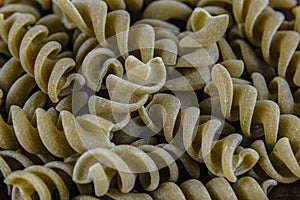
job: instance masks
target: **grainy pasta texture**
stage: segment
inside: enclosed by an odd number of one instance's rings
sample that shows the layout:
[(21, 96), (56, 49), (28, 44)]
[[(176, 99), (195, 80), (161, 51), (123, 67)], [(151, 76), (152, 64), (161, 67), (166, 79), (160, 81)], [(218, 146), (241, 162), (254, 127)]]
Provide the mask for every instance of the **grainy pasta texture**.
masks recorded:
[(0, 199), (37, 199), (46, 200), (57, 199), (90, 200), (104, 199), (129, 200), (196, 200), (201, 199), (224, 200), (245, 199), (249, 200), (278, 199), (298, 199), (299, 191), (280, 193), (281, 188), (295, 186), (300, 178), (300, 47), (300, 10), (299, 1), (293, 0), (0, 0)]

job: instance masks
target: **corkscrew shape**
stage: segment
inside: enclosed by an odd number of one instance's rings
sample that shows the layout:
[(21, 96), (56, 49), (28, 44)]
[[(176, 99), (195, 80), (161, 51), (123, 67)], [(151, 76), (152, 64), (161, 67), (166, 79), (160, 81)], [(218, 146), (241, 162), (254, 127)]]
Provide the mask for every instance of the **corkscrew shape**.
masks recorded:
[[(237, 179), (236, 176), (244, 173), (253, 167), (256, 163), (258, 159), (258, 154), (250, 148), (242, 149), (239, 146), (242, 140), (242, 136), (234, 133), (227, 136), (219, 140), (213, 139), (221, 133), (221, 130), (224, 125), (220, 120), (216, 119), (205, 118), (201, 121), (199, 108), (194, 107), (190, 107), (181, 110), (181, 104), (179, 99), (173, 95), (165, 94), (156, 94), (146, 107), (139, 108), (140, 115), (143, 121), (149, 129), (155, 133), (162, 132), (167, 142), (180, 148), (182, 152), (186, 151), (191, 157), (199, 162), (204, 162), (205, 164), (212, 173), (218, 176), (223, 176), (234, 183)], [(229, 129), (224, 129), (224, 135)]]
[[(149, 61), (154, 57), (155, 39), (155, 34), (154, 29), (152, 26), (144, 24), (138, 24), (130, 27), (126, 32), (118, 33), (114, 33), (102, 43), (100, 45), (95, 37), (88, 36), (84, 33), (77, 30), (74, 33), (73, 38), (74, 44), (73, 46), (77, 68), (82, 67), (86, 58), (97, 55), (101, 61), (105, 62), (108, 58), (115, 58), (115, 63), (117, 60), (117, 58), (123, 57), (125, 60), (129, 55), (133, 55), (141, 59), (145, 63)], [(118, 42), (118, 38), (120, 34), (127, 34), (128, 40), (122, 43)], [(95, 55), (93, 51), (100, 48), (106, 49), (103, 54), (97, 53)], [(124, 49), (119, 49), (119, 47)]]
[(250, 147), (257, 151), (260, 156), (258, 164), (263, 171), (270, 177), (281, 183), (291, 183), (297, 181), (300, 177), (299, 154), (299, 147), (300, 147), (298, 139), (299, 137), (299, 132), (300, 122), (299, 118), (293, 115), (288, 114), (280, 115), (280, 124), (278, 132), (278, 139), (272, 149), (267, 150), (263, 141), (261, 140), (255, 141)]
[[(12, 199), (24, 198), (29, 199), (34, 199), (34, 196), (37, 196), (41, 199), (49, 200), (55, 198), (54, 193), (53, 193), (56, 189), (57, 193), (57, 198), (62, 199), (69, 199), (69, 191), (72, 186), (71, 176), (73, 171), (73, 166), (69, 164), (63, 162), (57, 161), (53, 161), (42, 166), (40, 165), (34, 165), (27, 167), (23, 170), (14, 171), (7, 176), (5, 180), (6, 183), (13, 186), (12, 193)], [(88, 189), (88, 186), (83, 186), (77, 185), (78, 190)], [(70, 177), (65, 176), (61, 176), (61, 172), (66, 174)]]
[(251, 77), (253, 81), (253, 85), (257, 90), (258, 94), (257, 98), (259, 99), (257, 100), (262, 100), (269, 99), (275, 101), (279, 105), (281, 114), (293, 114), (297, 116), (299, 116), (300, 114), (298, 98), (297, 97), (299, 92), (297, 90), (293, 95), (291, 89), (287, 81), (281, 77), (276, 77), (267, 85), (266, 81), (262, 75), (258, 73), (253, 73)]
[(231, 78), (229, 73), (224, 66), (217, 64), (212, 68), (212, 84), (207, 85), (206, 90), (211, 96), (208, 102), (215, 102), (214, 107), (208, 106), (206, 102), (199, 106), (203, 108), (207, 106), (214, 110), (216, 114), (218, 109), (221, 116), (230, 121), (239, 121), (242, 133), (246, 137), (254, 139), (263, 136), (265, 137), (266, 145), (269, 150), (273, 148), (277, 140), (280, 123), (280, 117), (281, 115), (279, 106), (274, 101), (268, 100), (257, 100), (257, 91), (255, 87), (244, 83), (235, 81)]
[[(5, 150), (1, 150), (0, 153), (0, 176), (4, 178), (4, 179), (11, 173), (16, 170), (18, 170), (26, 168), (35, 164), (36, 161), (33, 161), (32, 156), (33, 156), (36, 160), (37, 156), (42, 163), (46, 163), (51, 161), (54, 159), (47, 155), (46, 156), (36, 155), (38, 156), (28, 155), (22, 152), (17, 151)], [(8, 186), (8, 195), (12, 194), (11, 193), (11, 187)]]
[(102, 118), (89, 115), (85, 115), (75, 118), (69, 111), (62, 111), (57, 117), (51, 115), (51, 109), (47, 112), (40, 108), (36, 109), (35, 114), (31, 121), (27, 117), (24, 110), (17, 106), (14, 105), (10, 107), (10, 114), (9, 112), (10, 119), (6, 123), (1, 116), (0, 124), (1, 142), (0, 146), (4, 149), (20, 149), (21, 147), (30, 153), (37, 154), (43, 154), (51, 153), (56, 156), (61, 157), (67, 157), (74, 154), (75, 152), (82, 153), (88, 149), (94, 147), (110, 147), (114, 146), (109, 140), (112, 127), (112, 123)]
[[(158, 91), (162, 88), (165, 83), (166, 77), (166, 71), (165, 66), (161, 58), (154, 58), (145, 64), (133, 56), (129, 56), (125, 61), (126, 76), (123, 79), (122, 70), (122, 66), (116, 65), (115, 72), (122, 72), (117, 74), (118, 75), (109, 74), (106, 79), (106, 87), (109, 94), (109, 99), (104, 97), (93, 95), (90, 97), (88, 103), (90, 112), (103, 117), (110, 116), (108, 119), (112, 121), (113, 119), (117, 121), (121, 118), (121, 120), (115, 124), (114, 130), (123, 128), (128, 122), (130, 118), (129, 114), (144, 105), (148, 99), (149, 95)], [(86, 64), (86, 68), (83, 67), (83, 73), (86, 78), (87, 76), (87, 83), (91, 83), (89, 77), (94, 76), (93, 71), (91, 74), (91, 69), (95, 67), (94, 60), (97, 60), (97, 56), (94, 56), (89, 59), (85, 59)], [(102, 54), (105, 49), (99, 49), (93, 50), (93, 54), (98, 52)], [(103, 65), (103, 69), (99, 73), (107, 73), (107, 68), (105, 71), (105, 65)], [(93, 84), (101, 83), (103, 80), (96, 80)], [(106, 74), (99, 74), (101, 75), (95, 78), (102, 78)]]
[[(55, 0), (54, 4), (58, 6), (63, 17), (63, 22), (67, 28), (77, 28), (88, 36), (95, 36), (100, 45), (104, 41), (111, 36), (116, 35), (116, 39), (120, 50), (120, 54), (123, 55), (128, 52), (127, 47), (128, 36), (128, 32), (130, 24), (130, 17), (128, 12), (124, 10), (119, 10), (113, 11), (108, 13), (107, 4), (103, 1), (92, 0), (86, 1), (77, 0), (73, 1)], [(99, 16), (96, 18), (92, 16)], [(107, 24), (111, 24), (108, 27)]]
[[(149, 194), (145, 193), (132, 192), (128, 193), (123, 193), (119, 191), (120, 190), (114, 188), (110, 188), (104, 197), (104, 198), (106, 197), (114, 199), (126, 199), (143, 200), (152, 200), (151, 196)], [(75, 197), (71, 200), (98, 200), (100, 199), (92, 196), (86, 195), (80, 195)]]
[(150, 193), (151, 197), (155, 200), (170, 199), (170, 198), (177, 199), (185, 199), (189, 200), (196, 199), (234, 199), (234, 200), (247, 198), (252, 200), (259, 199), (268, 199), (267, 195), (271, 188), (277, 184), (277, 182), (271, 179), (267, 180), (260, 185), (256, 180), (251, 177), (247, 176), (240, 178), (235, 184), (231, 185), (223, 178), (218, 177), (212, 179), (205, 185), (198, 180), (192, 179), (186, 181), (180, 185), (170, 182), (163, 183), (159, 186), (157, 190)]
[(47, 96), (43, 92), (39, 91), (33, 93), (33, 90), (37, 87), (35, 82), (33, 78), (26, 74), (24, 74), (24, 71), (20, 63), (13, 57), (4, 64), (0, 70), (0, 87), (2, 90), (2, 100), (5, 104), (7, 113), (11, 105), (17, 105), (24, 108), (23, 109), (29, 119), (33, 117), (35, 108), (42, 107), (46, 106)]
[[(50, 99), (54, 102), (59, 102), (58, 95), (65, 95), (71, 92), (72, 86), (72, 82), (76, 80), (83, 85), (84, 81), (83, 77), (79, 74), (71, 72), (75, 65), (73, 59), (67, 57), (68, 52), (59, 54), (63, 46), (67, 44), (68, 40), (68, 36), (66, 33), (58, 31), (61, 29), (53, 29), (50, 33), (47, 26), (58, 26), (62, 23), (56, 23), (60, 20), (56, 16), (50, 15), (42, 18), (37, 22), (33, 15), (25, 13), (14, 13), (5, 20), (3, 14), (0, 15), (1, 38), (7, 42), (9, 50), (12, 56), (19, 60), (25, 72), (33, 77), (38, 86), (44, 93), (48, 94)], [(32, 25), (33, 27), (27, 28)]]
[(268, 6), (269, 0), (259, 1), (252, 0), (250, 1), (246, 1), (232, 0), (232, 7), (235, 19), (245, 33), (248, 40), (254, 45), (260, 47), (264, 60), (270, 64), (277, 67), (278, 76), (279, 75), (294, 83), (295, 85), (299, 86), (300, 84), (299, 71), (300, 55), (299, 51), (297, 50), (300, 38), (299, 33), (292, 30), (279, 30), (280, 27), (284, 20), (284, 14), (279, 12)]
[(34, 15), (38, 20), (41, 16), (42, 16), (44, 11), (48, 11), (50, 9), (51, 5), (51, 0), (31, 0), (27, 1), (13, 0), (4, 0), (3, 5), (1, 5), (0, 12), (0, 13), (4, 14), (4, 18), (6, 18), (12, 14), (17, 12), (20, 13), (26, 13)]
[[(119, 145), (110, 149), (100, 148), (93, 149), (81, 155), (77, 161), (74, 168), (73, 179), (75, 182), (83, 184), (93, 182), (96, 195), (101, 196), (105, 195), (109, 189), (111, 181), (116, 174), (118, 175), (118, 183), (120, 191), (124, 193), (130, 192), (133, 188), (135, 184), (136, 178), (138, 175), (141, 184), (146, 191), (154, 191), (158, 186), (160, 181), (171, 181), (175, 182), (178, 177), (178, 167), (171, 153), (160, 146), (147, 145), (143, 145), (136, 147), (129, 145)], [(165, 180), (161, 177), (164, 174), (160, 174), (160, 170), (164, 168), (168, 169), (168, 175)], [(194, 162), (190, 160), (185, 160), (188, 162)]]

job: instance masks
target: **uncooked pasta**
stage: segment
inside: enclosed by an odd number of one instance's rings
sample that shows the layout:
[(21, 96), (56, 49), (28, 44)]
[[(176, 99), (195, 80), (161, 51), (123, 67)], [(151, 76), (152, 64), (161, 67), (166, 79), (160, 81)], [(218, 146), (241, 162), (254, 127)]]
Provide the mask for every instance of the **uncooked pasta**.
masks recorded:
[(271, 199), (275, 198), (294, 199), (299, 196), (298, 191), (282, 193), (282, 188), (299, 185), (300, 173), (300, 69), (300, 10), (299, 1), (292, 0), (1, 0), (0, 5), (0, 155), (1, 199), (63, 199), (86, 200), (108, 199), (125, 200), (146, 200), (250, 199)]

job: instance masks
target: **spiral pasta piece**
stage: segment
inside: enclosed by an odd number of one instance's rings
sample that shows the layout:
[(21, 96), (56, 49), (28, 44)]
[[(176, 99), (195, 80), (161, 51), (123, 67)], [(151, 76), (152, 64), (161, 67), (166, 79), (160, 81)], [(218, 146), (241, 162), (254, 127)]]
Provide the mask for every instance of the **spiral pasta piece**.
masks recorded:
[[(206, 90), (213, 96), (209, 101), (217, 101), (219, 105), (215, 105), (212, 109), (219, 110), (226, 119), (232, 121), (239, 121), (242, 132), (246, 137), (254, 139), (264, 135), (267, 147), (270, 151), (275, 144), (277, 140), (280, 123), (280, 117), (281, 115), (279, 106), (274, 102), (270, 100), (257, 100), (257, 89), (248, 84), (235, 84), (226, 69), (222, 65), (218, 64), (213, 67), (212, 74), (212, 86), (210, 83)], [(202, 104), (200, 108), (206, 105), (208, 104)]]
[[(71, 85), (74, 80), (78, 80), (79, 83), (84, 84), (84, 80), (82, 76), (76, 73), (69, 73), (75, 65), (75, 62), (70, 58), (62, 58), (64, 54), (58, 54), (63, 46), (65, 45), (68, 40), (68, 36), (62, 32), (54, 32), (48, 37), (49, 30), (47, 26), (51, 26), (57, 21), (57, 18), (49, 16), (40, 20), (38, 24), (27, 30), (26, 27), (36, 22), (34, 16), (30, 14), (15, 13), (8, 18), (4, 20), (2, 15), (0, 22), (2, 29), (2, 37), (7, 39), (9, 49), (12, 55), (19, 60), (23, 68), (29, 75), (33, 77), (38, 86), (44, 93), (49, 94), (49, 98), (54, 102), (59, 102), (58, 95), (64, 95), (65, 92), (70, 93)], [(42, 24), (46, 24), (46, 26)]]
[[(111, 36), (115, 35), (117, 39), (119, 50), (120, 48), (121, 55), (128, 52), (126, 48), (128, 39), (128, 31), (130, 24), (130, 17), (128, 12), (123, 10), (118, 10), (107, 13), (107, 4), (103, 1), (91, 0), (87, 1), (82, 1), (78, 0), (70, 2), (71, 1), (55, 0), (54, 2), (60, 9), (62, 13), (65, 25), (69, 28), (78, 28), (82, 32), (89, 36), (95, 36), (97, 40), (100, 44), (104, 41)], [(94, 16), (99, 16), (96, 18), (92, 17)], [(105, 25), (110, 23), (110, 26)]]
[[(280, 113), (283, 114), (293, 114), (299, 116), (300, 111), (298, 102), (296, 102), (291, 91), (291, 89), (287, 81), (281, 77), (275, 77), (269, 84), (269, 88), (267, 85), (266, 81), (262, 75), (258, 73), (253, 73), (252, 75), (253, 85), (256, 89), (257, 87), (258, 95), (258, 100), (270, 99), (276, 101), (280, 108)], [(297, 94), (298, 93), (295, 93), (295, 98)]]
[[(133, 199), (136, 200), (152, 200), (151, 196), (149, 194), (143, 193), (133, 192), (127, 193), (123, 193), (118, 190), (119, 189), (110, 188), (106, 194), (105, 197), (111, 198), (119, 200)], [(98, 200), (100, 199), (92, 196), (86, 195), (80, 195), (75, 197), (71, 200)]]
[[(109, 94), (109, 99), (100, 96), (92, 95), (88, 101), (90, 112), (103, 117), (109, 115), (108, 119), (111, 120), (115, 119), (117, 121), (114, 127), (114, 130), (123, 128), (128, 122), (130, 118), (129, 117), (130, 112), (135, 111), (145, 104), (148, 99), (149, 95), (158, 91), (163, 87), (166, 79), (166, 71), (165, 66), (161, 58), (154, 58), (145, 64), (135, 57), (130, 55), (125, 61), (126, 77), (122, 78), (113, 74), (109, 74), (106, 79), (106, 87)], [(94, 65), (90, 63), (86, 65), (90, 68)], [(101, 53), (102, 49), (95, 49)], [(105, 75), (99, 75), (100, 79)], [(102, 69), (99, 73), (103, 73)], [(117, 120), (121, 117), (121, 121)]]
[[(236, 179), (236, 176), (244, 173), (253, 167), (256, 163), (258, 159), (258, 154), (250, 148), (237, 150), (241, 147), (238, 147), (242, 140), (242, 136), (238, 134), (232, 134), (219, 140), (214, 141), (214, 137), (221, 132), (220, 131), (223, 125), (221, 121), (216, 119), (210, 119), (206, 121), (198, 122), (200, 113), (199, 109), (195, 107), (190, 107), (180, 111), (181, 106), (178, 98), (174, 96), (166, 94), (156, 94), (146, 107), (139, 109), (142, 119), (149, 129), (156, 133), (158, 133), (162, 128), (164, 137), (168, 143), (175, 145), (187, 152), (192, 158), (200, 162), (204, 162), (210, 172), (218, 176), (224, 176), (235, 183)], [(180, 120), (179, 130), (175, 129), (177, 120)], [(181, 117), (178, 119), (179, 113)]]
[(246, 3), (248, 1), (238, 1), (232, 0), (232, 7), (234, 16), (238, 24), (240, 24), (243, 29), (248, 40), (254, 45), (261, 47), (261, 51), (264, 59), (267, 63), (277, 66), (278, 75), (292, 81), (295, 85), (299, 86), (299, 72), (298, 68), (299, 64), (299, 52), (297, 49), (300, 38), (299, 33), (291, 30), (279, 30), (280, 27), (284, 19), (284, 15), (268, 6), (268, 0), (260, 1), (250, 1)]
[[(16, 170), (18, 170), (26, 168), (35, 164), (36, 164), (37, 160), (36, 162), (37, 157), (40, 157), (37, 159), (44, 163), (50, 162), (54, 159), (47, 155), (45, 156), (41, 156), (37, 155), (37, 156), (28, 155), (22, 152), (17, 151), (5, 150), (1, 150), (0, 153), (0, 169), (1, 175), (4, 179), (11, 173)], [(11, 187), (8, 187), (8, 193), (10, 196), (11, 192)]]
[[(73, 170), (73, 166), (59, 161), (54, 161), (49, 163), (48, 163), (43, 166), (39, 165), (35, 165), (27, 167), (23, 170), (15, 171), (9, 174), (5, 180), (6, 183), (13, 186), (12, 195), (12, 199), (22, 198), (33, 199), (32, 196), (37, 195), (41, 199), (49, 200), (55, 198), (54, 194), (50, 194), (57, 190), (57, 198), (62, 199), (69, 199), (69, 190), (71, 187), (71, 182), (67, 178), (69, 177), (65, 177), (60, 173), (65, 173), (70, 176)], [(36, 194), (33, 193), (36, 192)]]
[(185, 199), (189, 200), (196, 199), (214, 199), (218, 200), (233, 199), (268, 199), (267, 194), (272, 187), (278, 183), (271, 179), (264, 182), (260, 185), (256, 180), (251, 177), (246, 176), (241, 178), (235, 183), (231, 186), (224, 178), (213, 178), (205, 185), (198, 180), (192, 179), (186, 181), (180, 185), (170, 182), (163, 183), (159, 186), (157, 190), (150, 193), (151, 197), (155, 200), (170, 199)]
[[(110, 131), (112, 127), (112, 123), (100, 117), (91, 117), (90, 115), (86, 115), (76, 118), (68, 111), (62, 111), (56, 121), (53, 121), (51, 114), (40, 108), (36, 110), (33, 118), (30, 122), (23, 110), (17, 106), (11, 106), (10, 111), (11, 122), (6, 123), (1, 117), (1, 148), (6, 149), (17, 149), (22, 147), (27, 151), (34, 154), (46, 154), (49, 152), (58, 157), (67, 157), (77, 152), (81, 153), (93, 146), (96, 147), (111, 147), (114, 145), (109, 141), (110, 135)], [(96, 141), (95, 138), (99, 138)]]
[(259, 140), (254, 142), (250, 147), (257, 151), (260, 156), (258, 163), (259, 165), (267, 175), (282, 183), (291, 183), (297, 181), (299, 178), (300, 167), (299, 166), (299, 143), (298, 139), (300, 122), (298, 117), (289, 114), (285, 114), (280, 116), (280, 124), (278, 132), (278, 139), (276, 143), (272, 149), (268, 150), (266, 149), (263, 141)]
[(168, 169), (169, 173), (167, 180), (172, 181), (176, 181), (178, 177), (178, 167), (172, 155), (162, 147), (150, 145), (144, 145), (137, 147), (129, 145), (119, 145), (110, 149), (98, 148), (90, 150), (79, 157), (75, 165), (73, 176), (73, 180), (78, 183), (88, 183), (93, 182), (95, 187), (95, 192), (97, 196), (102, 196), (106, 194), (109, 188), (112, 179), (117, 173), (119, 179), (118, 183), (120, 191), (124, 193), (130, 192), (134, 186), (136, 177), (138, 175), (143, 188), (148, 191), (154, 191), (162, 180), (159, 170), (164, 168)]

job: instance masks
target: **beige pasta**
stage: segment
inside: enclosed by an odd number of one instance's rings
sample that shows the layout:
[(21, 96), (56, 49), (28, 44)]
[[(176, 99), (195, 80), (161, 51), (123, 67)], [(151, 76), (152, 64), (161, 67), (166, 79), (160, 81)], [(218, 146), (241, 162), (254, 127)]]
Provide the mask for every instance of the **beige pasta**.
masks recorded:
[[(283, 184), (296, 184), (300, 177), (299, 157), (300, 103), (299, 53), (300, 29), (300, 10), (299, 1), (293, 0), (0, 0), (0, 174), (3, 181), (0, 188), (7, 188), (0, 199), (71, 199), (78, 200), (115, 199), (119, 200), (138, 199), (180, 199), (184, 200), (209, 199), (271, 199), (279, 193)], [(279, 198), (293, 199), (298, 198), (287, 192)], [(278, 183), (278, 189), (268, 192)]]
[[(70, 58), (60, 58), (64, 54), (58, 55), (62, 47), (61, 41), (66, 43), (68, 36), (63, 32), (54, 33), (47, 38), (49, 31), (45, 25), (40, 25), (38, 24), (26, 31), (26, 26), (34, 24), (36, 20), (33, 15), (25, 13), (14, 13), (14, 14), (5, 19), (3, 14), (1, 14), (0, 21), (2, 39), (8, 42), (8, 47), (12, 55), (19, 60), (23, 68), (29, 75), (33, 77), (36, 83), (43, 92), (47, 93), (53, 102), (58, 102), (58, 96), (61, 91), (71, 85), (72, 81), (77, 80), (84, 85), (84, 81), (81, 75), (74, 73), (68, 73), (75, 65), (74, 61)], [(39, 23), (45, 23), (48, 25), (55, 22), (57, 19), (49, 18)], [(36, 41), (41, 39), (45, 42)], [(51, 22), (47, 22), (48, 19)]]
[(277, 184), (276, 181), (270, 179), (266, 181), (260, 185), (253, 178), (249, 177), (244, 177), (239, 179), (236, 183), (231, 186), (224, 178), (213, 178), (205, 185), (198, 180), (192, 179), (186, 181), (179, 186), (174, 183), (170, 182), (162, 183), (156, 191), (150, 193), (150, 194), (154, 200), (169, 199), (185, 199), (189, 200), (200, 199), (208, 199), (206, 200), (214, 199), (218, 200), (233, 199), (267, 199), (267, 191), (275, 185)]
[(169, 174), (167, 180), (172, 181), (176, 181), (178, 177), (178, 168), (172, 155), (167, 151), (160, 147), (151, 145), (144, 145), (136, 147), (129, 145), (119, 145), (110, 149), (98, 148), (90, 150), (79, 157), (75, 165), (73, 177), (75, 182), (83, 184), (93, 182), (96, 195), (98, 196), (102, 196), (106, 194), (110, 186), (111, 181), (117, 173), (119, 180), (118, 184), (121, 192), (126, 193), (130, 192), (133, 188), (135, 184), (135, 180), (138, 174), (141, 185), (142, 185), (145, 190), (152, 191), (158, 187), (160, 181), (162, 181), (159, 171), (164, 168), (168, 168)]
[(6, 149), (19, 149), (21, 146), (27, 151), (34, 154), (46, 154), (49, 152), (58, 157), (68, 157), (76, 152), (83, 153), (89, 148), (102, 146), (103, 147), (110, 147), (114, 146), (109, 140), (110, 131), (112, 128), (112, 123), (100, 117), (96, 117), (96, 120), (88, 115), (82, 116), (76, 119), (70, 112), (66, 111), (61, 112), (58, 118), (53, 121), (50, 111), (48, 113), (44, 110), (40, 108), (35, 111), (35, 116), (30, 122), (23, 110), (17, 106), (11, 106), (10, 110), (11, 122), (6, 123), (1, 117), (0, 134), (1, 132), (1, 148)]

